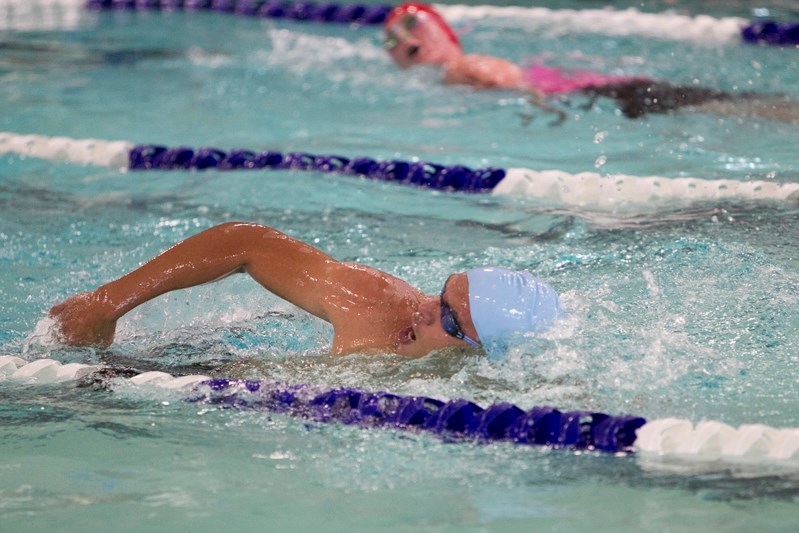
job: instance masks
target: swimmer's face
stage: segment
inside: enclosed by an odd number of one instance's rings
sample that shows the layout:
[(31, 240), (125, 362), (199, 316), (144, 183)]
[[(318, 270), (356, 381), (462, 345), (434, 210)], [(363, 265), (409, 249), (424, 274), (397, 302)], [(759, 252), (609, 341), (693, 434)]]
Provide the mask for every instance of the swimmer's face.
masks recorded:
[(402, 68), (408, 68), (415, 65), (424, 64), (441, 65), (461, 55), (461, 49), (447, 34), (445, 30), (427, 14), (423, 12), (402, 15), (385, 29), (385, 46), (389, 54), (396, 64)]
[(433, 351), (449, 347), (468, 348), (475, 349), (466, 341), (455, 337), (445, 331), (441, 321), (442, 312), (442, 304), (449, 307), (461, 332), (472, 339), (478, 339), (477, 333), (471, 318), (469, 307), (468, 280), (465, 273), (459, 273), (449, 277), (439, 298), (431, 298), (423, 302), (413, 316), (412, 330), (404, 332), (401, 336), (397, 351), (401, 354), (413, 357), (421, 357)]

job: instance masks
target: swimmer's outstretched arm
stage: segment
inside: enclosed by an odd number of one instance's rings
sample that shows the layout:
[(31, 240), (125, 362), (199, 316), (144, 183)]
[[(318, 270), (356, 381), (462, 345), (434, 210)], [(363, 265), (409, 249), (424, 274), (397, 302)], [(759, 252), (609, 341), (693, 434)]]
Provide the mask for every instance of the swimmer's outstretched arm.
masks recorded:
[(268, 227), (243, 223), (225, 223), (184, 240), (128, 274), (91, 292), (76, 295), (50, 309), (50, 315), (55, 321), (60, 340), (68, 344), (108, 346), (112, 343), (118, 319), (141, 304), (165, 293), (217, 280), (237, 272), (246, 272), (265, 288), (322, 319), (329, 320), (326, 300), (346, 280), (348, 266), (333, 259), (319, 250)]

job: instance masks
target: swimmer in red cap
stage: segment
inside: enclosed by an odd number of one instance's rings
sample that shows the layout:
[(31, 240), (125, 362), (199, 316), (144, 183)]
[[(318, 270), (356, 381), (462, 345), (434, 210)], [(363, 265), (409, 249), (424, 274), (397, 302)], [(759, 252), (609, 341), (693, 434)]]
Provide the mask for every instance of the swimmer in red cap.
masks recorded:
[(403, 69), (418, 65), (433, 65), (443, 68), (445, 83), (469, 85), (479, 89), (505, 89), (526, 91), (533, 95), (533, 103), (549, 111), (557, 112), (562, 122), (566, 115), (543, 104), (545, 96), (572, 93), (583, 93), (593, 99), (602, 96), (616, 101), (624, 115), (630, 118), (638, 118), (650, 113), (664, 113), (683, 108), (690, 108), (722, 115), (752, 116), (788, 122), (799, 122), (799, 106), (786, 98), (750, 93), (732, 94), (717, 90), (693, 86), (682, 87), (644, 77), (610, 76), (586, 70), (570, 71), (536, 64), (526, 70), (506, 60), (490, 56), (464, 53), (456, 34), (443, 18), (431, 6), (410, 1), (397, 7), (389, 14), (384, 24), (386, 48), (393, 61)]
[(523, 69), (508, 61), (490, 56), (463, 53), (459, 40), (453, 30), (433, 8), (423, 3), (404, 3), (397, 7), (390, 13), (385, 22), (385, 45), (391, 58), (402, 68), (408, 68), (415, 65), (424, 64), (441, 66), (444, 70), (446, 83), (465, 84), (480, 88), (530, 89), (525, 82)]
[(520, 333), (536, 333), (548, 328), (561, 312), (557, 292), (525, 271), (513, 271), (495, 267), (476, 269), (451, 275), (447, 279), (440, 294), (428, 295), (396, 277), (366, 265), (338, 261), (319, 250), (269, 227), (245, 223), (227, 223), (212, 228), (184, 240), (128, 274), (92, 291), (76, 295), (53, 307), (50, 312), (56, 337), (66, 344), (106, 347), (113, 342), (117, 321), (136, 307), (164, 293), (217, 280), (235, 273), (245, 272), (269, 291), (333, 325), (332, 354), (394, 353), (410, 357), (421, 357), (433, 351), (450, 347), (483, 350), (492, 357), (502, 355), (507, 340)]
[(385, 46), (395, 63), (404, 69), (417, 65), (431, 65), (443, 67), (445, 83), (467, 85), (480, 89), (502, 89), (521, 90), (531, 94), (531, 103), (546, 111), (556, 113), (559, 117), (556, 123), (562, 122), (566, 117), (565, 112), (549, 107), (545, 102), (544, 93), (526, 80), (525, 71), (520, 67), (506, 60), (491, 56), (476, 54), (464, 54), (457, 35), (441, 16), (430, 6), (422, 3), (410, 2), (396, 7), (389, 15), (384, 23), (385, 33)]

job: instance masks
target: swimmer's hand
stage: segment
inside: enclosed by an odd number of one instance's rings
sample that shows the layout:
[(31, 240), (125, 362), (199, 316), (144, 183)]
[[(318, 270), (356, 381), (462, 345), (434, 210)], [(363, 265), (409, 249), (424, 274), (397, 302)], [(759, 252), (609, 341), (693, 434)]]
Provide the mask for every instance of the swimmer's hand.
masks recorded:
[(113, 343), (117, 319), (113, 317), (113, 311), (108, 301), (95, 291), (75, 295), (52, 307), (48, 315), (55, 321), (56, 337), (62, 343), (74, 346), (94, 346), (104, 348)]
[[(553, 127), (562, 125), (567, 119), (567, 115), (565, 111), (552, 106), (547, 102), (544, 94), (539, 91), (535, 91), (529, 96), (528, 100), (531, 105), (540, 109), (545, 112), (556, 114), (557, 118), (550, 122), (549, 126)], [(533, 120), (530, 117), (530, 122)], [(530, 124), (528, 123), (524, 125)]]

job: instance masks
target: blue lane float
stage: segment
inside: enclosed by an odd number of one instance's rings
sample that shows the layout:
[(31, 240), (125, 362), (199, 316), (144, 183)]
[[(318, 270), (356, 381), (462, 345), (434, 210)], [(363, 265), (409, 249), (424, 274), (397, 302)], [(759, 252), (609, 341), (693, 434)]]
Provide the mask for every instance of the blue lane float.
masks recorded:
[(130, 150), (128, 168), (132, 170), (201, 170), (212, 169), (229, 170), (264, 169), (326, 172), (357, 176), (442, 190), (479, 193), (489, 192), (507, 175), (504, 169), (491, 167), (475, 169), (460, 165), (443, 165), (427, 162), (411, 162), (400, 160), (386, 160), (380, 161), (366, 157), (350, 158), (334, 155), (317, 155), (301, 152), (280, 153), (275, 151), (257, 152), (245, 150), (224, 151), (214, 148), (202, 148), (195, 150), (185, 147), (170, 148), (156, 145), (137, 145)]
[(771, 20), (763, 20), (754, 22), (742, 29), (742, 39), (747, 43), (781, 46), (799, 45), (799, 23), (793, 23), (789, 22), (783, 23)]
[(303, 1), (257, 0), (87, 0), (86, 5), (88, 9), (103, 10), (117, 9), (124, 10), (201, 10), (228, 13), (237, 15), (270, 18), (279, 18), (302, 21), (369, 25), (382, 24), (394, 5), (366, 5), (356, 4), (342, 5), (324, 2), (320, 3)]
[(537, 407), (525, 411), (510, 403), (497, 403), (484, 408), (470, 401), (461, 399), (446, 402), (432, 398), (417, 396), (403, 396), (385, 392), (370, 393), (348, 388), (342, 388), (318, 392), (309, 391), (310, 387), (303, 385), (290, 386), (259, 381), (227, 379), (214, 379), (200, 383), (187, 400), (239, 408), (263, 409), (319, 422), (375, 427), (395, 428), (433, 433), (449, 440), (473, 441), (482, 443), (503, 442), (615, 453), (632, 452), (637, 430), (647, 422), (640, 416), (611, 416), (605, 413), (586, 411), (562, 411), (549, 406)]

